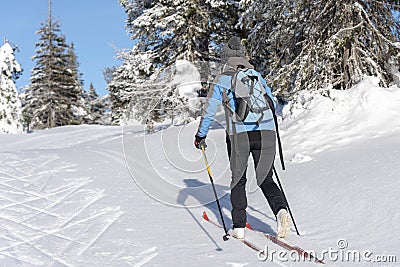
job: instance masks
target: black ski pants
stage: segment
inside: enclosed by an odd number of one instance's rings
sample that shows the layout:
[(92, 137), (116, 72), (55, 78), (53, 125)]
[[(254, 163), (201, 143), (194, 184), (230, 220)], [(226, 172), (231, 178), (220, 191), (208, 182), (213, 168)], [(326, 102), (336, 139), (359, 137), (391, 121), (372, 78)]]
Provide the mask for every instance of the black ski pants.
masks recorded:
[(288, 207), (281, 191), (272, 178), (273, 174), (272, 167), (276, 151), (276, 138), (275, 131), (263, 130), (261, 131), (254, 131), (236, 134), (235, 136), (227, 136), (226, 141), (232, 175), (231, 186), (232, 219), (234, 228), (243, 228), (246, 224), (246, 210), (247, 206), (246, 187), (247, 180), (246, 175), (249, 155), (251, 154), (253, 158), (257, 182), (274, 214), (276, 215), (280, 209)]

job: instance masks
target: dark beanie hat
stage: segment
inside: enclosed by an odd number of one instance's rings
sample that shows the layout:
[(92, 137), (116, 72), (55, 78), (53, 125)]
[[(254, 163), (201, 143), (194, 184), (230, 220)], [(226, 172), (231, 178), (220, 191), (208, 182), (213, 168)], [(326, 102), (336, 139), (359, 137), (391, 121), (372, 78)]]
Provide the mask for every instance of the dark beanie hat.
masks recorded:
[(241, 39), (238, 37), (231, 37), (227, 43), (222, 47), (221, 56), (221, 60), (224, 64), (228, 61), (229, 57), (245, 57), (246, 55), (244, 46), (241, 43)]

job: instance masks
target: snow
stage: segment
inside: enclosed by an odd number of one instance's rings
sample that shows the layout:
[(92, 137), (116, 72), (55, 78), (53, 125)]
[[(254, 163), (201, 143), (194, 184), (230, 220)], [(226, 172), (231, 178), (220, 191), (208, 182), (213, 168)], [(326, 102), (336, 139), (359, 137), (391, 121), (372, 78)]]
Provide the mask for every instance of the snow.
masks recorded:
[(201, 79), (199, 71), (197, 67), (192, 63), (186, 60), (177, 60), (175, 66), (175, 72), (172, 81), (172, 86), (176, 86), (179, 97), (182, 98), (187, 99), (188, 107), (192, 110), (200, 110), (199, 104), (199, 100), (197, 96), (197, 91), (201, 89)]
[(173, 83), (177, 85), (179, 94), (179, 96), (183, 97), (192, 98), (196, 96), (196, 91), (201, 89), (200, 78), (200, 74), (195, 65), (187, 60), (177, 60), (176, 65), (176, 72), (173, 78)]
[(16, 61), (13, 50), (11, 46), (7, 41), (0, 48), (0, 133), (22, 133), (21, 116), (21, 109), (20, 111), (21, 104), (18, 95), (16, 87), (12, 78), (13, 74), (22, 72), (20, 64)]
[[(198, 121), (186, 125), (176, 126), (158, 125), (154, 134), (145, 134), (144, 125), (134, 124), (123, 127), (107, 126), (67, 126), (25, 134), (0, 136), (0, 266), (311, 266), (310, 263), (279, 259), (272, 251), (280, 252), (280, 248), (265, 239), (247, 231), (248, 239), (262, 247), (268, 246), (269, 256), (275, 255), (274, 261), (260, 261), (255, 252), (235, 240), (222, 241), (222, 230), (204, 221), (200, 216), (205, 209), (212, 220), (219, 220), (209, 180), (200, 152), (193, 147), (193, 137), (198, 125)], [(398, 262), (400, 241), (396, 236), (399, 231), (400, 167), (398, 161), (400, 154), (399, 89), (394, 87), (388, 89), (378, 88), (374, 79), (368, 79), (349, 91), (332, 92), (332, 99), (305, 93), (299, 99), (298, 104), (291, 104), (283, 108), (281, 132), (287, 166), (287, 171), (281, 171), (277, 159), (276, 166), (287, 197), (302, 236), (296, 236), (293, 226), (287, 241), (318, 253), (331, 249), (340, 252), (336, 262), (325, 255), (326, 266), (355, 266), (354, 262), (346, 262), (340, 255), (348, 251), (372, 252), (372, 256), (396, 255)], [(223, 128), (214, 126), (207, 138), (207, 154), (226, 222), (230, 227), (229, 174)], [(248, 200), (248, 221), (255, 228), (273, 234), (275, 230), (275, 219), (260, 191), (255, 187), (253, 167), (249, 167)], [(362, 258), (359, 266), (395, 266), (397, 263), (368, 262)], [(342, 250), (338, 248), (337, 241), (348, 246)]]
[(380, 88), (378, 85), (379, 81), (377, 78), (369, 77), (349, 90), (330, 90), (330, 98), (322, 96), (317, 92), (311, 92), (305, 91), (300, 93), (296, 103), (291, 103), (282, 109), (284, 123), (281, 130), (282, 138), (285, 139), (285, 147), (290, 147), (286, 159), (294, 161), (303, 160), (302, 154), (305, 154), (307, 160), (313, 159), (310, 156), (316, 152), (321, 152), (331, 148), (349, 144), (355, 141), (380, 137), (384, 134), (395, 132), (400, 126), (398, 107), (400, 103), (400, 89), (395, 86), (388, 88)]
[(78, 106), (72, 105), (71, 108), (73, 115), (77, 117), (85, 117), (83, 116), (87, 115), (87, 111), (81, 106), (80, 107)]

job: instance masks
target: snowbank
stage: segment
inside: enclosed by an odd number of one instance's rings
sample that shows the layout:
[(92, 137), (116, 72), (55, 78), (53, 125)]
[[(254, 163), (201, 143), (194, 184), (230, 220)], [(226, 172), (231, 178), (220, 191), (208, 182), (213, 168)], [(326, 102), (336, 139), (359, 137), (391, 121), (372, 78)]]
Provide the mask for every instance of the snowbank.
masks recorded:
[(394, 86), (389, 88), (382, 88), (378, 86), (378, 79), (369, 77), (351, 89), (346, 91), (330, 90), (330, 97), (325, 97), (316, 92), (301, 92), (295, 100), (291, 102), (283, 108), (282, 113), (281, 133), (284, 150), (289, 152), (286, 153), (286, 159), (296, 162), (301, 162), (311, 160), (311, 156), (315, 153), (361, 140), (373, 138), (392, 133), (400, 128), (399, 112), (400, 96), (400, 89)]

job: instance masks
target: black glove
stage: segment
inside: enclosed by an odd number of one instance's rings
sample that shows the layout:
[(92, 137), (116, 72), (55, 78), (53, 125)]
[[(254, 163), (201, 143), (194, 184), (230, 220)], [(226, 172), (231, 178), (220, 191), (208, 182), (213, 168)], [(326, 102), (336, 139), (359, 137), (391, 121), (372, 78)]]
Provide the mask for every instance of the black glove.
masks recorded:
[(205, 143), (206, 136), (202, 137), (200, 137), (197, 135), (195, 135), (195, 139), (194, 144), (197, 149), (201, 149), (203, 147), (205, 149), (207, 148), (206, 141)]

